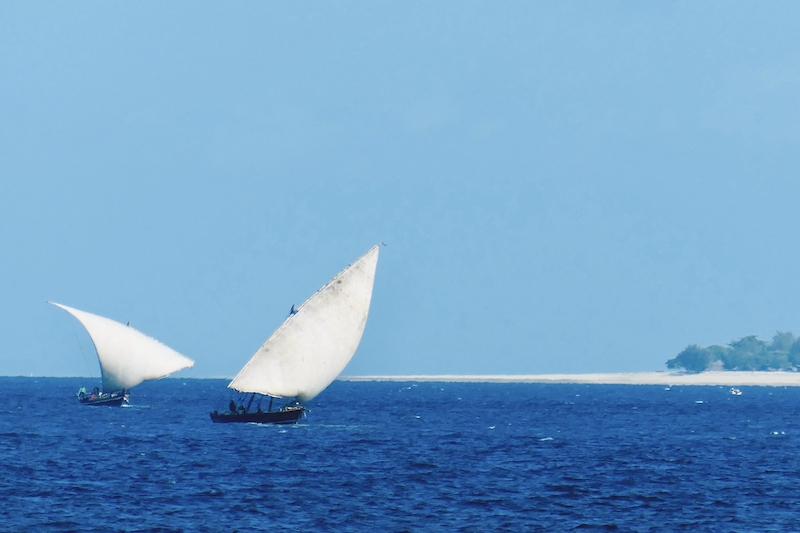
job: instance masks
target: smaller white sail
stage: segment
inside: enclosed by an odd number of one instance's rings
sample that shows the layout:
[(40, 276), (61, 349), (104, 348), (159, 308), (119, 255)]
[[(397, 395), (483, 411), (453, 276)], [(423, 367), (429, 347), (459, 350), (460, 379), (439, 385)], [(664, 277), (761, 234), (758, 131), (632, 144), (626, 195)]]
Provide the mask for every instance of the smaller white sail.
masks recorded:
[(295, 397), (301, 401), (310, 400), (324, 390), (341, 372), (352, 358), (360, 342), (367, 321), (380, 245), (376, 245), (332, 279), (305, 302), (273, 333), (228, 386), (240, 392), (261, 394), (277, 397)]
[(84, 326), (92, 340), (97, 352), (102, 374), (103, 391), (109, 392), (132, 388), (144, 381), (159, 379), (184, 368), (193, 367), (194, 361), (152, 338), (130, 327), (104, 317), (52, 302), (48, 302), (70, 313)]

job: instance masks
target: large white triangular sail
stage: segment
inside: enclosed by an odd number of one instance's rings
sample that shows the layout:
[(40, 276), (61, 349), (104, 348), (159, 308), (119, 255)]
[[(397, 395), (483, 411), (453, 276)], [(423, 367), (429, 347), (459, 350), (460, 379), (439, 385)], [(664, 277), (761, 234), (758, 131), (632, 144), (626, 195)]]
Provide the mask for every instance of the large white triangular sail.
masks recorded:
[(162, 378), (176, 371), (193, 366), (194, 361), (152, 338), (130, 327), (107, 318), (52, 302), (48, 302), (70, 313), (85, 327), (94, 344), (101, 367), (103, 390), (109, 392), (132, 388), (144, 381)]
[(295, 397), (300, 401), (307, 401), (318, 395), (341, 373), (353, 356), (360, 342), (367, 321), (380, 245), (376, 245), (336, 276), (307, 300), (273, 333), (228, 386), (240, 392), (261, 394), (277, 397)]

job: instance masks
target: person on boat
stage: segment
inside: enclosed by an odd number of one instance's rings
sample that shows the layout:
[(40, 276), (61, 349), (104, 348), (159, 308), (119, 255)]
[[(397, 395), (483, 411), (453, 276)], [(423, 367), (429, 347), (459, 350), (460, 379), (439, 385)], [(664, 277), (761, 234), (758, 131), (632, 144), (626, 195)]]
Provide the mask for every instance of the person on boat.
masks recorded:
[(231, 399), (229, 406), (231, 413), (236, 413), (236, 405), (234, 401), (232, 400)]

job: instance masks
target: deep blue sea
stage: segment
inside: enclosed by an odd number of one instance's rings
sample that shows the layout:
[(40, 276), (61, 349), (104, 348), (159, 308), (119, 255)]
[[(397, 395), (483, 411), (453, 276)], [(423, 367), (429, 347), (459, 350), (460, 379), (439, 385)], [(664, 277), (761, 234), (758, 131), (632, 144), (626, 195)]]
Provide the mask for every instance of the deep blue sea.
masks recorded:
[(95, 387), (91, 379), (0, 378), (0, 531), (545, 531), (798, 531), (800, 523), (800, 389), (744, 386), (742, 396), (732, 396), (727, 388), (594, 385), (336, 382), (310, 404), (310, 415), (294, 427), (211, 423), (207, 412), (226, 407), (231, 397), (224, 380), (160, 380), (135, 387), (129, 408), (79, 406), (74, 395), (80, 386)]

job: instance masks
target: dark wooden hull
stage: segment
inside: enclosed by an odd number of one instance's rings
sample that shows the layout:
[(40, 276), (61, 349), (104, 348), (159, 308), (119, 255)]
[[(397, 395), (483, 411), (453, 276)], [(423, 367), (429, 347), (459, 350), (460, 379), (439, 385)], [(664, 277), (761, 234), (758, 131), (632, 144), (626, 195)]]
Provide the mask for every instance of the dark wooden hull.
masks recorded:
[(107, 396), (91, 398), (89, 395), (79, 399), (79, 402), (84, 405), (95, 406), (107, 406), (118, 407), (127, 402), (126, 396), (122, 395), (118, 395), (114, 397)]
[(211, 420), (215, 423), (252, 423), (275, 424), (292, 424), (297, 423), (306, 409), (302, 407), (295, 407), (278, 411), (264, 412), (249, 412), (243, 413), (219, 412), (215, 411), (210, 413)]

